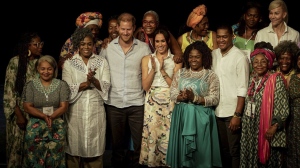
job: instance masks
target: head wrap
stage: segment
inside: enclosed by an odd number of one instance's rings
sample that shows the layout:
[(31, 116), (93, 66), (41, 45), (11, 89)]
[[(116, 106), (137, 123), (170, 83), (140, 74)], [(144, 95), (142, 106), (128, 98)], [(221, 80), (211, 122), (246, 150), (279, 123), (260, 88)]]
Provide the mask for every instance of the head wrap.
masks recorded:
[(187, 21), (186, 23), (188, 27), (190, 27), (194, 28), (203, 18), (205, 16), (207, 12), (207, 10), (206, 6), (202, 4), (203, 5), (200, 5), (193, 9), (193, 10), (188, 17)]
[(78, 17), (76, 20), (76, 26), (80, 28), (86, 27), (87, 26), (91, 24), (94, 24), (99, 26), (100, 28), (102, 25), (102, 14), (98, 12), (87, 12), (83, 13), (79, 16)]
[(267, 59), (269, 61), (269, 65), (268, 67), (270, 70), (273, 66), (274, 58), (275, 60), (276, 56), (275, 54), (272, 50), (265, 48), (257, 48), (259, 49), (255, 49), (250, 55), (250, 59), (252, 60), (255, 56), (259, 54), (263, 54)]

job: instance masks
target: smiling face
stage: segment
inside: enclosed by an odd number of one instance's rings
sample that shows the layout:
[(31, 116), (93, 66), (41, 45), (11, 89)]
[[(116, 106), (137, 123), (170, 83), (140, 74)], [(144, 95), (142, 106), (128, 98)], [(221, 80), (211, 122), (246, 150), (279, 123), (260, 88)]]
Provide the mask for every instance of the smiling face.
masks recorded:
[(221, 29), (217, 29), (217, 37), (216, 35), (217, 39), (217, 42), (218, 46), (220, 49), (222, 54), (226, 53), (228, 51), (232, 48), (233, 44), (232, 42), (233, 38), (233, 34), (229, 33), (230, 32), (226, 29), (220, 28)]
[(268, 71), (268, 63), (269, 63), (267, 59), (263, 54), (259, 53), (260, 54), (257, 54), (254, 58), (252, 62), (252, 66), (255, 72), (258, 76), (259, 77), (261, 77), (265, 75)]
[(79, 55), (82, 57), (88, 58), (92, 55), (93, 51), (94, 43), (92, 37), (88, 36), (86, 37), (85, 37), (83, 41), (80, 42), (79, 51)]
[(153, 34), (158, 25), (158, 21), (157, 21), (155, 16), (154, 15), (154, 14), (149, 13), (145, 15), (142, 22), (142, 27), (146, 34), (151, 35), (149, 34)]
[(159, 33), (160, 34), (156, 34), (155, 39), (155, 47), (157, 51), (157, 53), (161, 54), (162, 55), (168, 52), (168, 44), (163, 34)]
[(293, 65), (291, 64), (292, 58), (292, 54), (288, 52), (284, 52), (283, 55), (282, 53), (278, 61), (279, 66), (280, 70), (283, 74), (287, 74), (292, 68)]
[(117, 24), (117, 19), (113, 19), (109, 21), (108, 25), (108, 29), (109, 37), (112, 39), (116, 39), (114, 38), (118, 37)]
[(209, 25), (208, 17), (206, 16), (204, 16), (202, 20), (195, 26), (194, 31), (199, 35), (203, 37), (207, 35), (208, 31)]
[(281, 8), (283, 7), (279, 7), (275, 8), (269, 11), (269, 18), (271, 22), (273, 27), (275, 27), (284, 22), (284, 20), (287, 14), (287, 12), (286, 12)]
[(37, 68), (40, 78), (44, 81), (51, 81), (54, 75), (54, 67), (51, 66), (50, 63), (47, 62), (47, 61), (44, 61), (40, 62)]
[(131, 21), (121, 21), (119, 27), (118, 25), (119, 38), (121, 39), (118, 39), (124, 42), (124, 43), (128, 43), (132, 41), (134, 30), (135, 32), (135, 27)]
[(189, 56), (188, 60), (191, 70), (196, 71), (201, 71), (203, 69), (202, 58), (202, 53), (195, 49), (192, 49), (189, 54)]

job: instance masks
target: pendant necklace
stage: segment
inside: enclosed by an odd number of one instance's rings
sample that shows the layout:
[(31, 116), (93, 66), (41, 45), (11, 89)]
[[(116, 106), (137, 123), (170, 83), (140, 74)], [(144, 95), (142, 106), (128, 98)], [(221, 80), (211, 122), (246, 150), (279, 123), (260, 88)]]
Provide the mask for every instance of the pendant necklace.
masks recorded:
[(246, 27), (245, 30), (245, 49), (248, 43), (255, 34), (255, 32), (253, 31), (249, 39), (247, 41), (246, 38), (247, 32), (246, 31)]

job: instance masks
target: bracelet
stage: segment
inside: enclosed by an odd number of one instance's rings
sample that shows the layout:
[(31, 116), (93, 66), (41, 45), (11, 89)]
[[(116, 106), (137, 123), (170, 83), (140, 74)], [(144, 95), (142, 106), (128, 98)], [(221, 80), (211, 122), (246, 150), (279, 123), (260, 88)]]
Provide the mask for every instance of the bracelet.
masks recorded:
[(162, 78), (166, 79), (168, 76), (168, 74), (166, 74), (162, 76), (164, 77)]
[(193, 103), (197, 103), (198, 99), (198, 96), (194, 95)]
[(242, 117), (242, 114), (238, 112), (236, 112), (233, 114), (239, 117)]

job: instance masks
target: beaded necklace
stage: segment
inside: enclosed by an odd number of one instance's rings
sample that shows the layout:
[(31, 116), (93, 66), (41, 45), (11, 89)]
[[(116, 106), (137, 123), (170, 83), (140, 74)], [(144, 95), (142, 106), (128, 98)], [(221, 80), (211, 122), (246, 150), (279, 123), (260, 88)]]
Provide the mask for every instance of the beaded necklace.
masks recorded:
[(260, 90), (264, 85), (269, 76), (269, 73), (266, 73), (262, 78), (260, 83), (259, 84), (256, 88), (255, 90), (255, 81), (257, 81), (257, 76), (253, 77), (253, 78), (247, 92), (248, 97), (250, 97), (252, 102), (253, 100), (254, 102), (254, 95), (260, 91)]
[(194, 39), (192, 36), (193, 29), (192, 31), (191, 29), (189, 36), (189, 40), (187, 40), (191, 43), (192, 43), (196, 41), (201, 41), (207, 42), (209, 40), (209, 36), (205, 36), (208, 38), (206, 39), (208, 40), (204, 41), (204, 37), (202, 36), (201, 35), (201, 40)]

